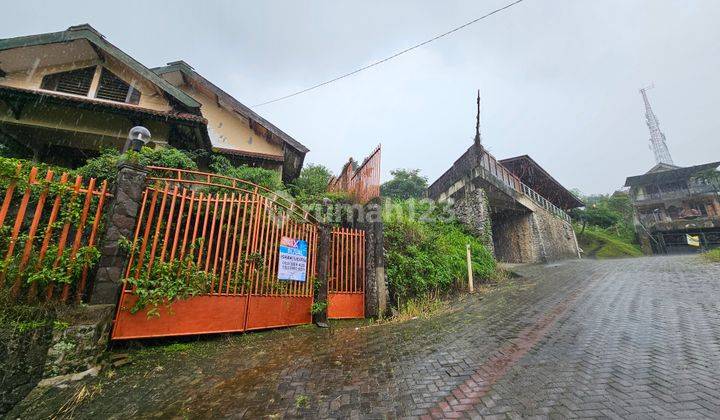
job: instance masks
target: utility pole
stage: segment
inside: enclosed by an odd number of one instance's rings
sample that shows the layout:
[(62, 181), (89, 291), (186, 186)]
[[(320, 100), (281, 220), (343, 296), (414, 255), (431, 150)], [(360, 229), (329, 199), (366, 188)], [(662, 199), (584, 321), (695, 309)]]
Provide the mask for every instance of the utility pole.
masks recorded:
[(646, 114), (646, 123), (650, 132), (650, 138), (651, 148), (654, 153), (656, 163), (661, 163), (674, 165), (674, 163), (668, 149), (665, 136), (659, 128), (659, 121), (653, 112), (646, 93), (647, 90), (654, 88), (654, 83), (652, 85), (646, 88), (641, 88), (640, 92), (643, 98)]

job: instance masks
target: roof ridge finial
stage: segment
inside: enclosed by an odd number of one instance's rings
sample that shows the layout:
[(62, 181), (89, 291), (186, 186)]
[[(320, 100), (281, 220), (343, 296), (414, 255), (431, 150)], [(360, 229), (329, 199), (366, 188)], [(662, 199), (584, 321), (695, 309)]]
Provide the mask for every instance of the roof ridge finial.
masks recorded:
[(476, 124), (474, 143), (479, 146), (481, 144), (480, 125), (480, 91), (478, 88), (476, 103), (477, 103)]

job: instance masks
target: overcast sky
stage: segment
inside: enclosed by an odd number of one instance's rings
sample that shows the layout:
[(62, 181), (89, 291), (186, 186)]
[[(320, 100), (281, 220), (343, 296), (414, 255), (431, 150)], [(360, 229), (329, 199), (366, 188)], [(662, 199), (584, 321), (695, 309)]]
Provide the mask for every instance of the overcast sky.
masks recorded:
[[(432, 183), (471, 143), (474, 132), (475, 91), (482, 90), (482, 131), (484, 144), (499, 159), (528, 153), (567, 188), (578, 188), (587, 193), (609, 193), (621, 187), (626, 176), (643, 173), (654, 165), (639, 87), (655, 82), (650, 98), (676, 164), (685, 166), (720, 159), (720, 0), (528, 0), (454, 34), (363, 73), (297, 97), (255, 110), (311, 149), (305, 161), (324, 164), (336, 172), (350, 155), (360, 159), (379, 143), (383, 145), (383, 179), (395, 168), (419, 168)], [(209, 79), (249, 106), (292, 92), (362, 66), (498, 8), (511, 0), (455, 1), (286, 1), (168, 2), (166, 6), (123, 0), (105, 8), (101, 2), (36, 2), (27, 0), (6, 5), (0, 17), (0, 38), (63, 30), (72, 24), (89, 23), (120, 48), (150, 68), (182, 58)]]

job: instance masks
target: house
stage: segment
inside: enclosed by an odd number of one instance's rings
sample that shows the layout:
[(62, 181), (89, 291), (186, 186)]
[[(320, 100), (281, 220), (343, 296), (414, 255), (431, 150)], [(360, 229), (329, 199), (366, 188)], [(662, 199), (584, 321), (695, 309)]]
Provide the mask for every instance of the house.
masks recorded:
[(224, 155), (235, 163), (281, 170), (285, 181), (292, 180), (298, 176), (303, 164), (305, 154), (310, 150), (199, 74), (189, 65), (183, 61), (177, 61), (152, 70), (171, 84), (201, 103), (202, 114), (208, 120), (207, 129), (212, 145), (213, 151)]
[[(630, 196), (634, 210), (634, 221), (643, 249), (648, 253), (662, 253), (685, 252), (720, 246), (720, 178), (717, 171), (720, 162), (713, 162), (689, 167), (681, 167), (665, 163), (659, 163), (643, 175), (631, 176), (626, 179), (625, 186), (630, 188)], [(699, 246), (692, 246), (695, 237), (699, 240)]]
[(307, 148), (197, 73), (185, 62), (176, 62), (160, 68), (149, 69), (107, 41), (105, 37), (89, 25), (83, 24), (58, 32), (4, 39), (0, 40), (0, 141), (7, 154), (32, 157), (36, 160), (73, 167), (80, 165), (106, 148), (121, 149), (125, 143), (129, 129), (141, 124), (151, 130), (153, 146), (207, 151), (224, 155), (237, 164), (260, 166), (281, 171), (285, 181), (292, 180), (299, 174)]

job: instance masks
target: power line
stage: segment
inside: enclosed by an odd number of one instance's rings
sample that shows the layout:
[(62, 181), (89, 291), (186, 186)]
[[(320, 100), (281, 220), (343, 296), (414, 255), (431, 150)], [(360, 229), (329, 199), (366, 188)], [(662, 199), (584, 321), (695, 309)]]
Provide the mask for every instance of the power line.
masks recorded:
[(350, 72), (326, 81), (317, 84), (293, 93), (252, 106), (258, 107), (290, 98), (318, 88), (340, 80), (356, 74), (360, 72), (381, 64), (439, 39), (449, 35), (486, 18), (520, 3), (525, 0), (516, 0), (516, 1), (494, 10), (486, 14), (466, 23), (418, 44), (411, 46), (392, 55)]

